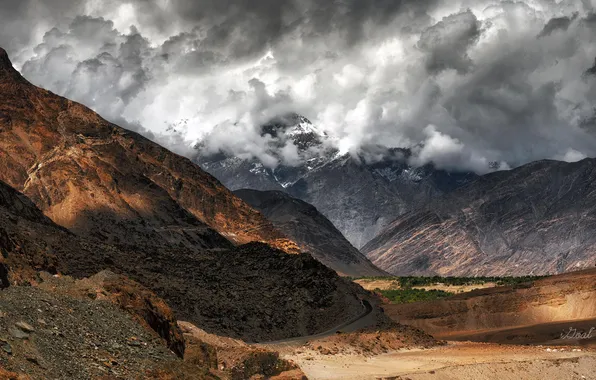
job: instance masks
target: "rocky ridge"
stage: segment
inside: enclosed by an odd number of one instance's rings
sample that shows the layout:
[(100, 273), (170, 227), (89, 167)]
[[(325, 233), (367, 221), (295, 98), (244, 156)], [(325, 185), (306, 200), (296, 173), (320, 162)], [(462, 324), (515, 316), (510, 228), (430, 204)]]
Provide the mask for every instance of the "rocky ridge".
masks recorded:
[(596, 264), (596, 238), (592, 232), (596, 225), (596, 159), (585, 159), (579, 162), (571, 163), (545, 160), (528, 164), (513, 170), (487, 174), (420, 209), (406, 214), (396, 219), (361, 250), (378, 266), (395, 275), (430, 275), (473, 276), (484, 275), (499, 276), (552, 274), (592, 267)]
[(352, 276), (381, 276), (387, 274), (374, 266), (370, 261), (348, 242), (329, 220), (319, 213), (315, 207), (280, 191), (261, 191), (245, 189), (233, 192), (254, 208), (258, 210), (280, 230), (298, 244), (301, 250), (311, 253), (315, 258), (330, 268), (343, 275)]
[(106, 121), (90, 110), (83, 106), (31, 85), (13, 68), (5, 51), (0, 49), (0, 179), (25, 194), (52, 220), (76, 233), (116, 243), (159, 242), (169, 245), (211, 248), (224, 246), (226, 238), (238, 244), (254, 241), (262, 241), (295, 253), (295, 245), (279, 232), (262, 216), (236, 197), (215, 179), (188, 160), (169, 151), (133, 132), (128, 131)]

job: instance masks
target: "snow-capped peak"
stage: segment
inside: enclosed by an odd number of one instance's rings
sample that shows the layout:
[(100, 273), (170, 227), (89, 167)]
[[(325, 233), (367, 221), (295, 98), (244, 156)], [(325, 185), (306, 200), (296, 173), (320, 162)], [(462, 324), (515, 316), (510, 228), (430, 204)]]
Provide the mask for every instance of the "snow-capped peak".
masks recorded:
[(288, 129), (286, 133), (287, 136), (294, 137), (300, 135), (309, 134), (313, 134), (317, 136), (324, 137), (325, 133), (321, 131), (305, 118), (301, 117), (301, 121)]

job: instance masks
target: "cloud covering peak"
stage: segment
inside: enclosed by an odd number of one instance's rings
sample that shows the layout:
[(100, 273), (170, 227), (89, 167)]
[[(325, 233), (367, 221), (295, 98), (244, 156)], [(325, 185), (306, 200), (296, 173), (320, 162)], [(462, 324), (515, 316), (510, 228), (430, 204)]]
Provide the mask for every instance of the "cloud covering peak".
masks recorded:
[[(192, 145), (203, 139), (212, 151), (223, 150), (244, 157), (259, 157), (273, 167), (278, 160), (264, 155), (269, 143), (259, 127), (273, 118), (295, 112), (308, 117), (342, 151), (357, 151), (364, 146), (412, 147), (414, 163), (421, 165), (431, 161), (441, 168), (485, 172), (497, 162), (502, 169), (544, 158), (575, 160), (596, 155), (596, 24), (595, 1), (404, 0), (400, 1), (376, 0), (319, 1), (309, 0), (200, 0), (141, 0), (125, 1), (26, 0), (0, 3), (0, 22), (3, 26), (0, 45), (7, 49), (19, 70), (32, 82), (90, 106), (111, 121), (139, 131), (182, 154), (193, 155)], [(296, 162), (296, 150), (286, 146), (279, 156)]]

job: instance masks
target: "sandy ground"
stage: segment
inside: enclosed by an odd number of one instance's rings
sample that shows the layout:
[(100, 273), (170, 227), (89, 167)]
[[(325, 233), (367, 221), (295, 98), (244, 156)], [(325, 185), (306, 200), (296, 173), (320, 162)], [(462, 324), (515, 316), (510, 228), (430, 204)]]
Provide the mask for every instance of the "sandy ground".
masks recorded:
[(353, 281), (361, 286), (365, 289), (371, 291), (377, 289), (383, 290), (387, 290), (400, 289), (399, 281), (393, 280), (380, 280), (362, 279), (358, 279)]
[[(414, 289), (435, 290), (440, 290), (453, 293), (458, 293), (469, 292), (473, 290), (496, 287), (498, 284), (490, 282), (490, 283), (471, 285), (463, 285), (459, 286), (443, 284), (438, 284), (427, 286), (413, 287)], [(365, 279), (360, 279), (354, 281), (364, 288), (364, 289), (372, 291), (376, 289), (385, 290), (392, 290), (401, 288), (399, 284), (396, 280), (385, 280), (377, 279), (373, 280)]]
[[(596, 272), (582, 271), (537, 281), (534, 286), (491, 289), (496, 284), (487, 284), (462, 287), (440, 285), (423, 288), (449, 291), (459, 293), (477, 288), (484, 288), (466, 297), (460, 294), (449, 300), (403, 305), (383, 305), (388, 316), (405, 324), (409, 323), (448, 341), (447, 345), (424, 350), (418, 349), (394, 351), (376, 356), (357, 355), (340, 349), (337, 355), (324, 355), (327, 351), (302, 349), (291, 352), (286, 350), (285, 355), (296, 362), (310, 379), (344, 379), (457, 380), (461, 379), (486, 380), (596, 380), (596, 315), (594, 307), (594, 276)], [(398, 281), (386, 280), (357, 280), (365, 289), (399, 289)], [(576, 333), (584, 334), (580, 337), (563, 338), (564, 334), (572, 335)]]
[(573, 345), (579, 348), (586, 346), (596, 349), (596, 318), (592, 319), (568, 321), (556, 322), (506, 328), (491, 329), (472, 331), (438, 333), (433, 336), (439, 339), (454, 341), (467, 341), (504, 344), (558, 346)]
[(446, 380), (463, 379), (488, 380), (514, 380), (547, 379), (552, 380), (585, 379), (592, 380), (596, 379), (596, 352), (592, 349), (568, 347), (564, 348), (553, 348), (537, 346), (513, 346), (466, 342), (451, 342), (446, 346), (424, 350), (418, 349), (406, 350), (370, 357), (359, 355), (323, 355), (315, 351), (307, 350), (298, 350), (293, 353), (285, 354), (285, 358), (295, 361), (310, 379), (343, 379), (348, 380), (363, 379), (409, 379), (413, 380), (422, 379)]
[(458, 286), (454, 285), (438, 284), (429, 286), (413, 287), (414, 289), (435, 290), (440, 290), (453, 293), (463, 293), (472, 291), (478, 289), (492, 288), (499, 286), (495, 283), (489, 282), (489, 283), (470, 285), (464, 285)]

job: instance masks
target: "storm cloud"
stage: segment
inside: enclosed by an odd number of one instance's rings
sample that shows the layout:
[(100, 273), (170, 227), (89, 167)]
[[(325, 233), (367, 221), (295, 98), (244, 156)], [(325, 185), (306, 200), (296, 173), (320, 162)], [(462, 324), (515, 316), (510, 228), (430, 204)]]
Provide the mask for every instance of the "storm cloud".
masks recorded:
[(140, 132), (182, 154), (193, 156), (196, 143), (203, 140), (202, 149), (213, 153), (221, 150), (243, 157), (257, 157), (268, 166), (277, 166), (279, 157), (296, 164), (296, 147), (284, 146), (276, 157), (267, 152), (268, 138), (259, 133), (262, 124), (278, 116), (294, 112), (304, 115), (329, 136), (328, 144), (356, 153), (364, 146), (408, 147), (413, 149), (412, 164), (421, 165), (430, 162), (447, 169), (485, 172), (496, 167), (504, 169), (543, 158), (573, 161), (596, 154), (596, 68), (596, 24), (594, 0), (572, 1), (425, 0), (361, 0), (329, 1), (299, 0), (219, 0), (51, 1), (29, 0), (17, 2), (0, 0), (0, 44), (9, 51), (19, 70), (32, 82), (90, 106), (111, 121)]

